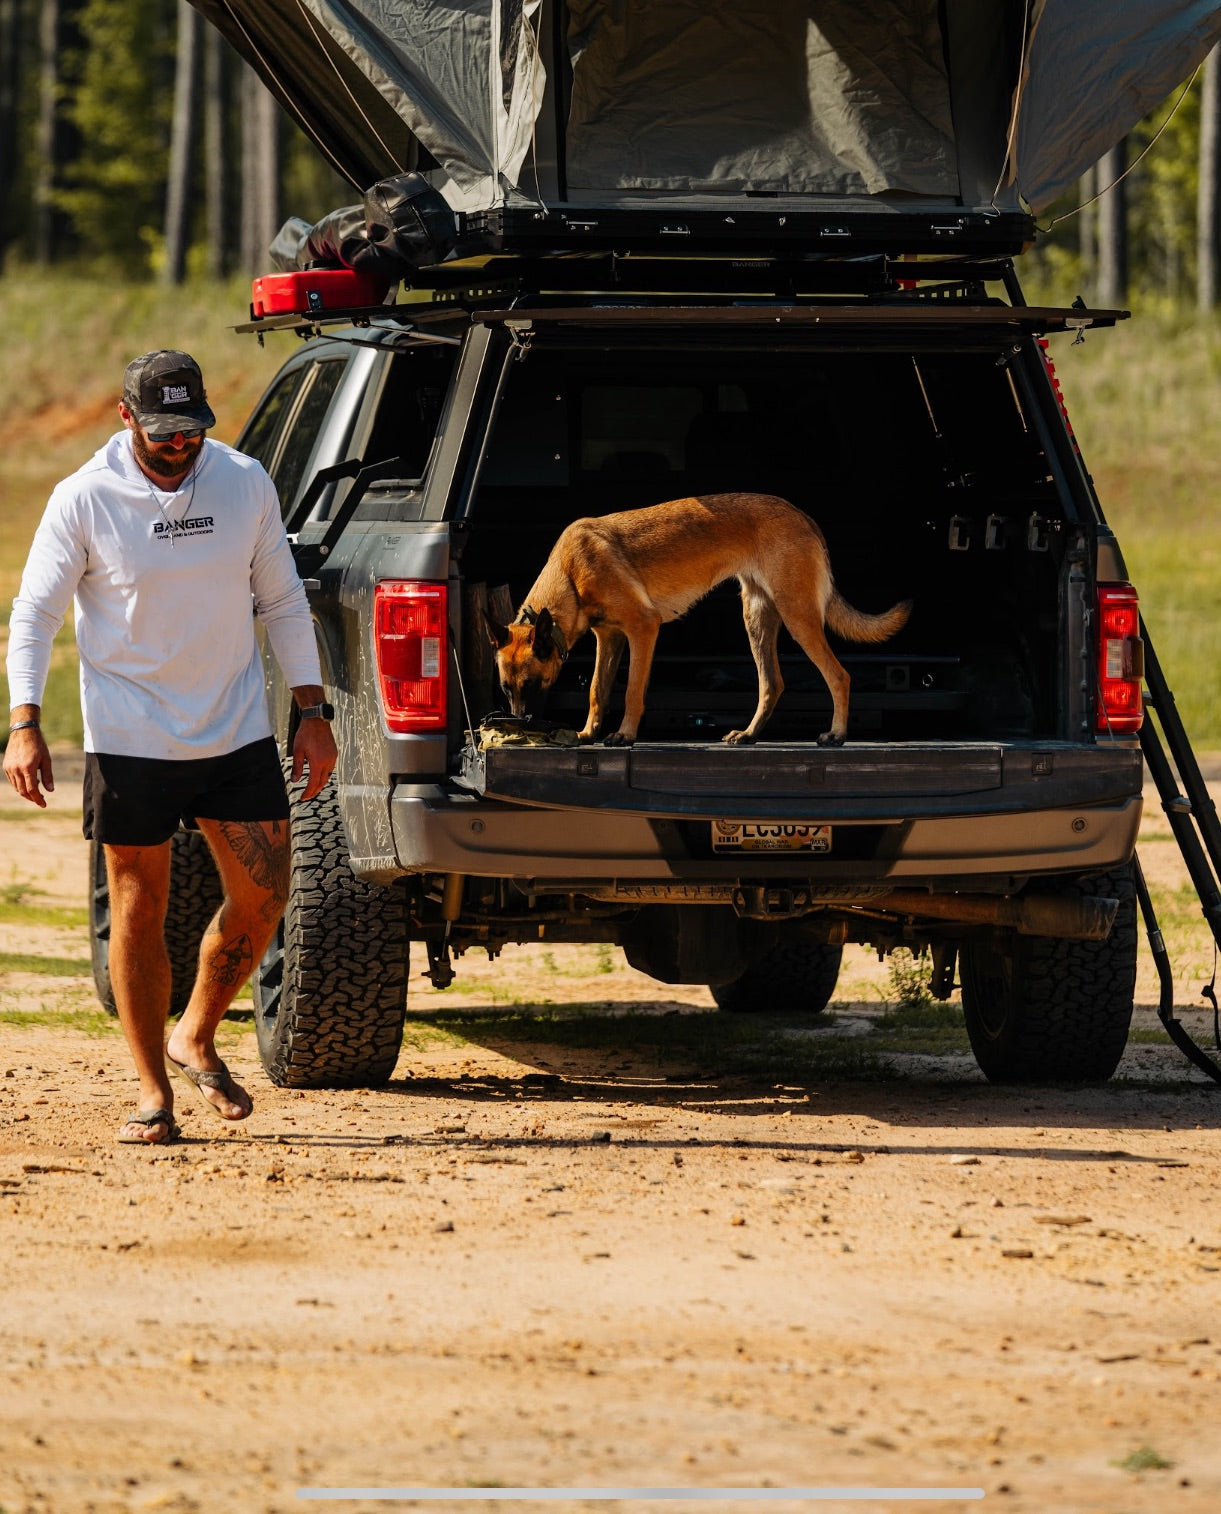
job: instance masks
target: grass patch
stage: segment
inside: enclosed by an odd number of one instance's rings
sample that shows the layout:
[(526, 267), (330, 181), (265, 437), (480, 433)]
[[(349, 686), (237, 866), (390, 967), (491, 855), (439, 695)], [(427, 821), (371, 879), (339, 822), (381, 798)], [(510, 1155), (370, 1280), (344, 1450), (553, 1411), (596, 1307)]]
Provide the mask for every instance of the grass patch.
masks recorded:
[(1156, 1027), (1134, 1027), (1129, 1028), (1128, 1045), (1158, 1045), (1167, 1046), (1171, 1044), (1169, 1036), (1160, 1025)]
[(51, 1007), (43, 1006), (38, 1009), (22, 1009), (0, 1006), (0, 1024), (23, 1027), (42, 1026), (72, 1029), (92, 1037), (112, 1036), (121, 1032), (118, 1019), (107, 1014), (99, 1007)]
[(932, 970), (931, 960), (926, 953), (916, 954), (906, 947), (900, 947), (893, 951), (887, 959), (888, 983), (886, 998), (904, 1009), (920, 1010), (934, 1003), (930, 990)]
[(32, 904), (0, 902), (0, 923), (36, 926), (47, 926), (66, 929), (88, 929), (88, 911), (82, 908), (47, 906)]
[[(1197, 998), (1201, 987), (1208, 982), (1214, 972), (1216, 947), (1210, 928), (1202, 913), (1201, 901), (1190, 882), (1174, 886), (1150, 886), (1150, 892), (1159, 927), (1162, 932), (1175, 980), (1177, 1001)], [(1142, 921), (1140, 925), (1140, 950), (1147, 953), (1148, 947)]]
[(1137, 1473), (1152, 1470), (1167, 1470), (1173, 1466), (1172, 1462), (1162, 1457), (1152, 1448), (1146, 1445), (1134, 1450), (1124, 1459), (1113, 1464), (1126, 1471)]
[(23, 972), (63, 977), (92, 976), (92, 963), (87, 959), (69, 958), (28, 953), (14, 953), (0, 952), (0, 972)]
[(1202, 902), (1193, 885), (1188, 882), (1172, 888), (1164, 886), (1150, 889), (1150, 894), (1159, 923), (1164, 932), (1169, 929), (1179, 930), (1199, 925), (1207, 926), (1202, 911)]
[(405, 1022), (402, 1045), (410, 1051), (423, 1051), (431, 1047), (459, 1047), (469, 1043), (469, 1038), (457, 1030), (437, 1024), (432, 1019), (421, 1019), (409, 1016)]
[(961, 1008), (953, 1004), (930, 999), (899, 1005), (879, 1018), (868, 1043), (871, 1050), (881, 1053), (896, 1054), (949, 1055), (970, 1054), (971, 1049)]

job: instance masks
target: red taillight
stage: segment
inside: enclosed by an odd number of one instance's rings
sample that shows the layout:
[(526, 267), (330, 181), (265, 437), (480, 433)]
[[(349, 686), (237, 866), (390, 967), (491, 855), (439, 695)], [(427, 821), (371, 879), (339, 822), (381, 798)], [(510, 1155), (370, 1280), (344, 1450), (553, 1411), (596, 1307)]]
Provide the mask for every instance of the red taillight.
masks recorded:
[(1099, 693), (1097, 729), (1117, 733), (1131, 733), (1139, 730), (1143, 720), (1142, 682), (1144, 669), (1138, 598), (1135, 590), (1129, 584), (1098, 584), (1097, 589), (1098, 624), (1098, 673)]
[(447, 585), (440, 583), (414, 581), (386, 581), (376, 584), (374, 603), (374, 638), (382, 702), (389, 729), (397, 734), (445, 730), (447, 723)]

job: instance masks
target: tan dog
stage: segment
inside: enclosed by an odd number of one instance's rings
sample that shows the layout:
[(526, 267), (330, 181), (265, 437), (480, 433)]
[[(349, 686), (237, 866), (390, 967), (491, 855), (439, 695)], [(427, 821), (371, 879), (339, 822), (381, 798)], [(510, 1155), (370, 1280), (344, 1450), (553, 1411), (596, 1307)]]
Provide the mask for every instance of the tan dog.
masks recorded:
[(590, 628), (598, 640), (588, 716), (579, 740), (596, 740), (624, 645), (631, 649), (624, 717), (619, 730), (606, 738), (606, 745), (633, 744), (639, 729), (658, 631), (729, 577), (740, 580), (745, 624), (759, 678), (758, 706), (747, 728), (724, 737), (729, 744), (753, 742), (772, 714), (784, 687), (776, 649), (782, 622), (824, 676), (833, 700), (832, 728), (818, 738), (820, 745), (841, 745), (846, 736), (850, 678), (827, 644), (824, 625), (850, 641), (876, 643), (891, 637), (906, 623), (912, 604), (905, 602), (880, 615), (865, 615), (850, 607), (834, 587), (824, 535), (811, 519), (782, 498), (749, 492), (683, 498), (653, 507), (576, 520), (563, 530), (514, 624), (506, 627), (488, 618), (488, 633), (496, 649), (499, 675), (513, 715), (525, 714), (527, 699), (552, 687), (574, 642)]

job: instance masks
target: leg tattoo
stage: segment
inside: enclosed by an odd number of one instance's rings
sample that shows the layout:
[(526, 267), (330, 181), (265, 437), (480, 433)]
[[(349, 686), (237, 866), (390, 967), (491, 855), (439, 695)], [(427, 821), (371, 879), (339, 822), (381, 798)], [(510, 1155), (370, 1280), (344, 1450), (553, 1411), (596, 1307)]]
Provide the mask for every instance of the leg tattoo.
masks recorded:
[(241, 984), (249, 974), (253, 965), (253, 951), (249, 936), (244, 934), (218, 948), (212, 968), (211, 977), (214, 984), (221, 987), (235, 987)]
[(257, 886), (268, 895), (262, 906), (262, 916), (271, 924), (279, 919), (288, 892), (290, 865), (287, 824), (277, 821), (272, 823), (270, 836), (258, 823), (220, 821), (221, 832), (233, 852)]

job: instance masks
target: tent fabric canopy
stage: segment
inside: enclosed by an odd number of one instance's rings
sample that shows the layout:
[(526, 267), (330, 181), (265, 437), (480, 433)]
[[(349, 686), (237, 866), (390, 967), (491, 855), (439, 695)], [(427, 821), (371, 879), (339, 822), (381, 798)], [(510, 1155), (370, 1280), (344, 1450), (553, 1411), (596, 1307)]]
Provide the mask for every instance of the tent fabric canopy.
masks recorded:
[(794, 0), (752, 9), (732, 0), (689, 0), (609, 6), (602, 0), (569, 0), (573, 87), (567, 135), (569, 185), (592, 189), (867, 195), (894, 190), (939, 197), (958, 193), (949, 90), (934, 0), (889, 0), (849, 19), (847, 13)]
[(1221, 36), (1221, 4), (1197, 0), (1118, 0), (1089, 6), (1072, 0), (873, 0), (777, 0), (752, 8), (734, 0), (192, 0), (242, 53), (341, 171), (360, 187), (408, 167), (426, 172), (454, 210), (475, 211), (514, 205), (607, 204), (682, 209), (752, 203), (751, 197), (889, 210), (948, 207), (1040, 212), (1190, 74)]
[(1082, 7), (1067, 0), (1045, 0), (1035, 6), (1019, 105), (1015, 155), (1011, 170), (1019, 192), (1037, 213), (1049, 205), (1178, 86), (1184, 83), (1221, 37), (1221, 6), (1209, 0), (1153, 0)]

